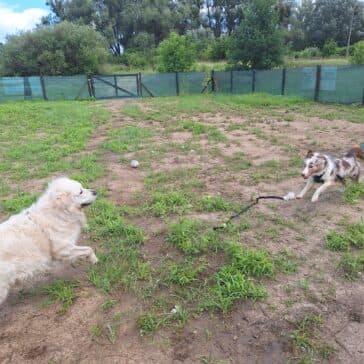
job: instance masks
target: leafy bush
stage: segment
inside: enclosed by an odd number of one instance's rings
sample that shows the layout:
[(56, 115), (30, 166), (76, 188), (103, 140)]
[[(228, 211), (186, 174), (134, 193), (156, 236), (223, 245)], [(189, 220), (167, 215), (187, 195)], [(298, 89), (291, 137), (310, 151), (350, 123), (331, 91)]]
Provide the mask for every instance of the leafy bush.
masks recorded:
[(103, 37), (91, 27), (67, 22), (63, 22), (54, 26), (41, 28), (31, 31), (23, 32), (18, 35), (7, 36), (7, 40), (3, 47), (0, 60), (2, 70), (5, 75), (14, 76), (37, 75), (61, 75), (88, 74), (98, 72), (100, 65), (107, 59), (107, 45)]
[(252, 0), (248, 5), (245, 13), (244, 20), (238, 28), (233, 33), (230, 38), (228, 48), (228, 57), (229, 63), (233, 68), (244, 69), (269, 69), (283, 63), (283, 56), (284, 52), (283, 43), (283, 33), (277, 28), (278, 20), (278, 15), (275, 6), (275, 1), (271, 0)]
[(354, 46), (353, 54), (350, 60), (352, 64), (364, 64), (364, 41), (359, 41), (361, 42), (357, 42)]
[(301, 51), (296, 53), (299, 59), (300, 58), (308, 58), (319, 57), (322, 55), (320, 49), (316, 47), (308, 47)]
[(190, 38), (186, 36), (180, 36), (176, 33), (172, 32), (168, 38), (161, 42), (157, 50), (158, 60), (158, 72), (185, 72), (190, 70), (196, 58), (196, 54), (194, 44)]
[(328, 57), (337, 55), (337, 42), (332, 39), (326, 42), (322, 50), (322, 54), (324, 57)]
[(226, 59), (228, 44), (228, 38), (226, 37), (221, 37), (223, 38), (218, 38), (208, 44), (208, 45), (204, 53), (204, 58), (208, 60), (215, 61), (223, 60)]

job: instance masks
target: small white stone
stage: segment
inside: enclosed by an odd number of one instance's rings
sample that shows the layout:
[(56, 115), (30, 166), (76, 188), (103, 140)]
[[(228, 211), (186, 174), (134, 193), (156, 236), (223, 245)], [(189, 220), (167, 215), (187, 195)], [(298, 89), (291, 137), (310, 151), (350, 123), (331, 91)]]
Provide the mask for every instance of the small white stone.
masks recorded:
[(137, 160), (133, 160), (130, 162), (130, 166), (133, 168), (137, 168), (139, 166), (139, 162)]

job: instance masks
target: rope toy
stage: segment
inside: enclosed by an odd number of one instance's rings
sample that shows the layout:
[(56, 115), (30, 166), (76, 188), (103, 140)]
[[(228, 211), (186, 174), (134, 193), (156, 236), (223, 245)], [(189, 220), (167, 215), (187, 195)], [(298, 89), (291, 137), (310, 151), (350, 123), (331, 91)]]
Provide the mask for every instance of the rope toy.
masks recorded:
[(246, 206), (241, 210), (235, 214), (230, 217), (225, 223), (220, 226), (217, 226), (213, 227), (213, 230), (225, 229), (230, 222), (234, 219), (238, 217), (246, 212), (252, 207), (257, 204), (258, 204), (261, 199), (276, 199), (286, 201), (292, 200), (296, 198), (294, 192), (290, 192), (283, 196), (270, 195), (264, 196), (260, 196), (255, 199), (252, 203)]

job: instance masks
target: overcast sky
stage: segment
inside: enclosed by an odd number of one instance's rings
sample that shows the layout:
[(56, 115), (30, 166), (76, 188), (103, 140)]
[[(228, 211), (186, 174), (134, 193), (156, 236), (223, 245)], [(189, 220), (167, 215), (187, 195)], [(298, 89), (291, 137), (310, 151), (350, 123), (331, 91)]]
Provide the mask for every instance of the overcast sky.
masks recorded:
[(12, 34), (22, 30), (28, 30), (33, 28), (40, 21), (41, 17), (49, 13), (49, 8), (45, 4), (46, 0), (0, 0), (0, 42), (4, 42), (6, 34)]
[(28, 30), (33, 28), (40, 20), (42, 16), (47, 15), (49, 11), (45, 4), (45, 0), (0, 0), (0, 42), (4, 42), (6, 34), (12, 34), (22, 30)]

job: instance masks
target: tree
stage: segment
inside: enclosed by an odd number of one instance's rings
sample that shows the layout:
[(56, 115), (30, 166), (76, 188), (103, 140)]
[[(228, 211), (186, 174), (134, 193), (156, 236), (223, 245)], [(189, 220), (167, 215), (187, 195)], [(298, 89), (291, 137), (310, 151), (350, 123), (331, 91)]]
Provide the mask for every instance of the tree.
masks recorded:
[(184, 72), (190, 70), (196, 58), (196, 54), (192, 40), (186, 36), (180, 36), (176, 33), (172, 32), (168, 38), (161, 42), (157, 50), (158, 60), (158, 72)]
[(75, 24), (67, 22), (48, 27), (40, 28), (33, 31), (24, 32), (17, 35), (8, 36), (1, 53), (0, 62), (5, 74), (11, 76), (40, 75), (62, 75), (85, 74), (98, 72), (100, 65), (106, 61), (107, 55), (107, 44), (102, 36), (93, 29), (88, 26)]
[(354, 46), (354, 49), (353, 54), (350, 60), (352, 64), (359, 64), (364, 65), (364, 41), (359, 41), (361, 42), (357, 42)]
[(245, 16), (244, 20), (241, 24), (232, 34), (228, 48), (228, 61), (236, 68), (247, 69), (251, 68), (256, 69), (268, 69), (277, 66), (281, 64), (284, 50), (282, 45), (283, 41), (282, 33), (278, 28), (278, 16), (274, 0), (252, 0), (245, 12)]
[(302, 29), (305, 36), (306, 46), (315, 46), (322, 48), (327, 40), (331, 39), (337, 42), (339, 46), (346, 46), (349, 38), (349, 44), (360, 40), (364, 26), (364, 4), (357, 0), (304, 0), (298, 12), (299, 25)]

